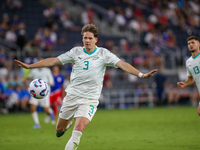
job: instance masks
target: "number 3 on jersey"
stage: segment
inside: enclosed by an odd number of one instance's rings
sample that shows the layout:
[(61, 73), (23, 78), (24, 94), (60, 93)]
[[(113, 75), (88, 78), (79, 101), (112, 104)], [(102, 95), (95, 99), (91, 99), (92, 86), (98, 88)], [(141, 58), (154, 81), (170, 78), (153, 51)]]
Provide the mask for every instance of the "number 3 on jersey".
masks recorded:
[(89, 66), (89, 61), (84, 61), (85, 67), (82, 69), (87, 70), (88, 70)]

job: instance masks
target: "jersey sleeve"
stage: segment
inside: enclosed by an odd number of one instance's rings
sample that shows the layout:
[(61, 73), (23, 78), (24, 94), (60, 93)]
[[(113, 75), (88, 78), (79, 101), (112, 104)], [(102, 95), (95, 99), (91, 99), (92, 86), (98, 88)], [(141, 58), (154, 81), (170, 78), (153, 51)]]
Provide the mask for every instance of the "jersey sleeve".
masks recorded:
[(189, 67), (188, 62), (187, 60), (186, 63), (186, 68), (187, 76), (192, 76), (192, 75), (188, 67)]
[(57, 57), (63, 65), (67, 63), (73, 63), (74, 61), (74, 54), (75, 48), (71, 49), (72, 50), (65, 52), (67, 53), (62, 54)]
[(105, 59), (105, 65), (108, 66), (116, 67), (117, 69), (116, 63), (117, 65), (118, 60), (119, 62), (120, 60), (116, 55), (112, 53), (108, 50), (105, 50), (105, 56), (106, 54)]

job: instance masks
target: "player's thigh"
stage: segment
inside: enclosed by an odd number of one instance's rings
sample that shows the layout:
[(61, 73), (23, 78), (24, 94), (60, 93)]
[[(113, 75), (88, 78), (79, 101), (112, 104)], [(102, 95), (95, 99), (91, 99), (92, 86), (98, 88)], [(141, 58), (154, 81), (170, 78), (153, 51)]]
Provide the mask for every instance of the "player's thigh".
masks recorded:
[(37, 105), (32, 104), (30, 105), (31, 113), (32, 113), (36, 111), (37, 109)]
[(29, 104), (33, 105), (37, 105), (35, 106), (39, 105), (39, 99), (34, 99), (36, 98), (31, 97), (29, 101)]

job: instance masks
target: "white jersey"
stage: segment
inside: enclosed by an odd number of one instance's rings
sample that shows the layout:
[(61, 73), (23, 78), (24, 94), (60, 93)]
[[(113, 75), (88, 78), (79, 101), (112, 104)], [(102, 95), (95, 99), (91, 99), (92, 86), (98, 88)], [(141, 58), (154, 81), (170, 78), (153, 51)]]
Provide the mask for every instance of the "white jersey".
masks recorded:
[(192, 57), (192, 55), (186, 62), (187, 77), (188, 76), (192, 76), (194, 79), (198, 89), (198, 90), (200, 94), (200, 52), (196, 57)]
[(38, 68), (34, 68), (36, 69), (31, 69), (31, 70), (28, 77), (31, 79), (41, 79), (45, 81), (50, 85), (53, 85), (54, 84), (54, 80), (51, 70), (48, 68), (44, 68), (40, 69)]
[(72, 63), (73, 67), (72, 72), (70, 78), (70, 83), (66, 89), (66, 92), (77, 96), (94, 99), (99, 99), (100, 95), (103, 85), (103, 81), (106, 68), (106, 66), (111, 66), (116, 67), (116, 63), (121, 60), (115, 55), (108, 50), (104, 48), (99, 47), (95, 47), (94, 51), (90, 53), (87, 53), (84, 47), (74, 47), (69, 51), (65, 53), (58, 56), (58, 58), (61, 62), (63, 65), (67, 63)]

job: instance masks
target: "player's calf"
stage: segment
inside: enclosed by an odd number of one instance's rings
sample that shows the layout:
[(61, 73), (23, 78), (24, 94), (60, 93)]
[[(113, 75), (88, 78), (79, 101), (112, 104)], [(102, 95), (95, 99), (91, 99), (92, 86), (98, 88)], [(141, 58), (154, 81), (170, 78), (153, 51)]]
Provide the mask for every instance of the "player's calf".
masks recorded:
[(58, 132), (57, 130), (56, 135), (58, 137), (60, 137), (72, 126), (73, 122), (71, 120), (68, 125), (64, 131)]

